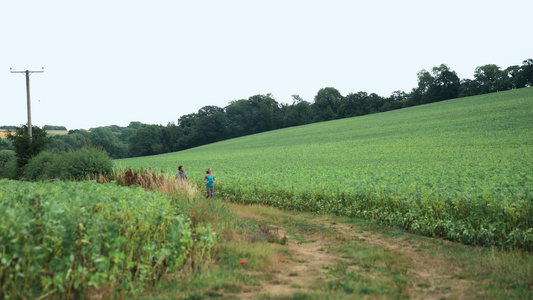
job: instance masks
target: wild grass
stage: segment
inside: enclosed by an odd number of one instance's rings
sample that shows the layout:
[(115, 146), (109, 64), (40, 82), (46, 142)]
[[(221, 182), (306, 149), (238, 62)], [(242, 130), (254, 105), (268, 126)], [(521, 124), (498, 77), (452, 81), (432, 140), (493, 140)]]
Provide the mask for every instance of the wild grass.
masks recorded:
[(200, 191), (197, 184), (181, 182), (172, 176), (164, 173), (157, 173), (149, 169), (143, 169), (134, 171), (130, 168), (119, 172), (116, 171), (111, 174), (105, 175), (98, 174), (87, 179), (101, 183), (111, 183), (113, 182), (121, 186), (138, 186), (148, 191), (161, 192), (170, 196), (174, 196), (190, 198), (194, 198), (200, 195)]

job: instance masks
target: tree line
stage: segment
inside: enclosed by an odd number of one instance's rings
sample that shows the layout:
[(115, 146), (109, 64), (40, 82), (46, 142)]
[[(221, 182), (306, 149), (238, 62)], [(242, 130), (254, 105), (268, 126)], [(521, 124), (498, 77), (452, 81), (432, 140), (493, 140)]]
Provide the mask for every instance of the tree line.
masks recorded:
[[(533, 86), (533, 59), (527, 59), (520, 65), (514, 65), (505, 69), (493, 64), (476, 67), (473, 79), (460, 79), (454, 71), (444, 64), (433, 67), (430, 71), (422, 70), (417, 73), (417, 86), (409, 92), (395, 91), (388, 97), (383, 97), (374, 93), (358, 92), (343, 96), (337, 89), (330, 87), (320, 89), (311, 103), (294, 94), (291, 104), (277, 102), (271, 94), (263, 95), (255, 95), (248, 98), (232, 101), (226, 107), (210, 106), (201, 107), (198, 112), (180, 116), (177, 123), (171, 122), (165, 126), (144, 124), (132, 121), (126, 128), (114, 125), (83, 130), (71, 130), (68, 135), (60, 135), (52, 136), (48, 148), (61, 152), (67, 152), (89, 146), (104, 148), (112, 158), (135, 157), (160, 154), (182, 150), (228, 139), (282, 128), (370, 114), (456, 98)], [(9, 148), (9, 142), (0, 140), (0, 147)], [(56, 128), (49, 125), (46, 129)]]

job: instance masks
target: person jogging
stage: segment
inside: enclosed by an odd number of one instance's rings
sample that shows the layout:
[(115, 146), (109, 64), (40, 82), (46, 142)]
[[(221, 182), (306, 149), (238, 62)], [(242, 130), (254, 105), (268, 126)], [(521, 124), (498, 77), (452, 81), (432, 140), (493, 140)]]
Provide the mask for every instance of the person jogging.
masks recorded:
[(203, 182), (206, 183), (206, 188), (207, 194), (206, 199), (208, 198), (212, 198), (214, 193), (214, 187), (215, 177), (213, 173), (211, 168), (210, 167), (207, 171)]
[(180, 183), (187, 183), (188, 181), (188, 176), (186, 171), (185, 173), (184, 167), (180, 165), (178, 168), (179, 173), (176, 173), (176, 177)]

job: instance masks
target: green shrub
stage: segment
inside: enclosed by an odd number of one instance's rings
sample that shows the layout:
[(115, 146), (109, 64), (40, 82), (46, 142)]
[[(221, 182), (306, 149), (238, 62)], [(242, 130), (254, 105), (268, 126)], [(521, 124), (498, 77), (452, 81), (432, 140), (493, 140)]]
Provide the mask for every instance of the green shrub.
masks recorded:
[(59, 158), (58, 154), (48, 151), (44, 151), (39, 154), (31, 159), (28, 164), (24, 168), (24, 179), (32, 181), (36, 181), (55, 178), (57, 176), (52, 173), (52, 169), (57, 170), (56, 166), (59, 162)]
[(75, 151), (66, 153), (62, 155), (60, 165), (60, 179), (71, 180), (78, 180), (99, 174), (110, 174), (113, 170), (113, 162), (111, 157), (104, 151), (97, 148), (85, 148)]
[(0, 138), (0, 151), (3, 150), (13, 150), (14, 148), (12, 142), (6, 139), (4, 139)]
[(15, 179), (17, 178), (18, 170), (17, 162), (15, 152), (11, 150), (0, 150), (0, 178)]
[(15, 158), (15, 152), (11, 150), (0, 150), (0, 168), (3, 168), (6, 163), (14, 158)]
[(63, 154), (46, 151), (42, 152), (30, 160), (28, 164), (24, 167), (24, 171), (23, 176), (25, 180), (35, 181), (55, 179), (70, 180), (80, 180), (98, 174), (108, 174), (112, 172), (113, 161), (105, 151), (95, 148), (84, 148)]

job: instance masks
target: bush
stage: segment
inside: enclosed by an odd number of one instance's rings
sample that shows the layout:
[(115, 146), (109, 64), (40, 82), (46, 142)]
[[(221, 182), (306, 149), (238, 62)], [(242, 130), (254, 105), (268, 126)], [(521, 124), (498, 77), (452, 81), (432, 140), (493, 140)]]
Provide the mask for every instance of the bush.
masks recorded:
[(0, 150), (0, 167), (3, 167), (4, 164), (10, 160), (15, 157), (15, 152), (11, 150)]
[(6, 139), (4, 139), (0, 138), (0, 151), (5, 150), (14, 150), (14, 148), (12, 142)]
[(82, 149), (67, 153), (62, 156), (61, 163), (61, 174), (60, 179), (71, 180), (79, 180), (99, 174), (110, 174), (113, 170), (113, 162), (111, 157), (103, 150), (95, 148), (84, 148)]
[(15, 152), (11, 150), (0, 150), (0, 178), (15, 179), (17, 178), (18, 170), (17, 162)]
[(84, 148), (63, 154), (56, 153), (49, 151), (45, 151), (31, 159), (24, 169), (24, 179), (34, 181), (55, 179), (70, 180), (81, 180), (99, 174), (108, 174), (112, 172), (113, 161), (105, 151), (95, 148)]
[(24, 174), (23, 172), (24, 179), (32, 181), (36, 181), (49, 179), (56, 178), (58, 174), (54, 171), (57, 171), (57, 165), (60, 161), (58, 154), (50, 151), (44, 151), (39, 154), (31, 159), (28, 164), (24, 168)]

